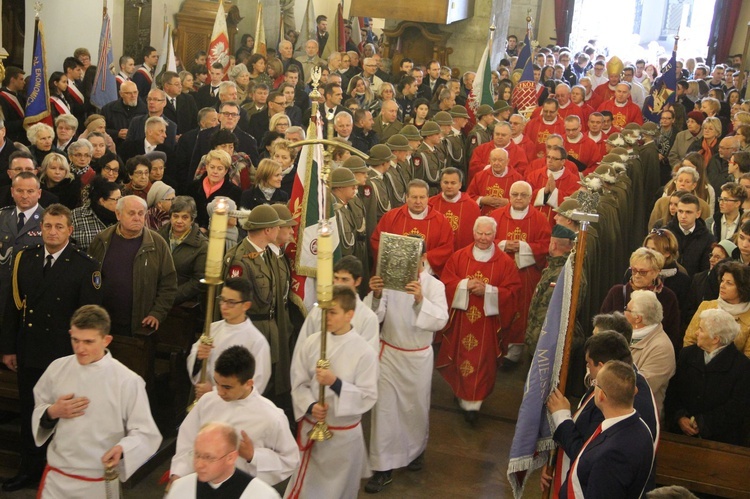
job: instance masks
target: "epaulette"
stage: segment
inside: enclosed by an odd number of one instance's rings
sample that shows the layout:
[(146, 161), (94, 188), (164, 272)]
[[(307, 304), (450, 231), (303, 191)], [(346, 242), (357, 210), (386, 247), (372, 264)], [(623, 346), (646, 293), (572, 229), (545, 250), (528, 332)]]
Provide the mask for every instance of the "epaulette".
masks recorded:
[(8, 206), (0, 207), (0, 212), (7, 210), (11, 210), (15, 208), (15, 205), (10, 205)]
[(80, 248), (74, 245), (74, 249), (76, 253), (85, 258), (93, 262), (98, 264), (99, 262), (85, 251)]
[(22, 251), (26, 251), (31, 250), (42, 248), (44, 245), (43, 243), (39, 243), (37, 244), (27, 245), (21, 248)]

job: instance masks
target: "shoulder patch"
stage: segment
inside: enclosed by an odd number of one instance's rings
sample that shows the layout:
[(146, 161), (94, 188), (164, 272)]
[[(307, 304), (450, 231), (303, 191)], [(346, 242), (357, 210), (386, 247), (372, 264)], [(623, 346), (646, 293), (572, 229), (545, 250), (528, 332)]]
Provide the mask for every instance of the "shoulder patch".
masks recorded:
[(242, 277), (243, 273), (243, 269), (242, 267), (238, 265), (233, 265), (235, 266), (230, 267), (228, 274), (228, 278), (233, 278)]
[(472, 145), (476, 145), (477, 143), (477, 136), (475, 135), (471, 137), (471, 143)]
[(421, 166), (422, 162), (421, 157), (413, 157), (413, 162), (414, 166), (419, 167)]
[(92, 284), (96, 290), (101, 289), (102, 279), (101, 273), (100, 271), (96, 271), (92, 273)]
[(365, 186), (363, 190), (363, 193), (366, 198), (368, 198), (371, 196), (372, 192), (371, 188), (369, 186)]

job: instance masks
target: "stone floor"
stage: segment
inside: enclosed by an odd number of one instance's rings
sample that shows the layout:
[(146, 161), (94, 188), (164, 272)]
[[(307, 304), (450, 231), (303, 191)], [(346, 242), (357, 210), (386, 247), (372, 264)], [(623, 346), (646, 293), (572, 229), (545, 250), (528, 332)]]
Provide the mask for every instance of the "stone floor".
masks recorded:
[[(359, 498), (379, 497), (408, 499), (429, 498), (512, 498), (512, 493), (506, 477), (508, 455), (514, 431), (516, 415), (522, 397), (526, 365), (510, 373), (499, 372), (494, 394), (483, 405), (479, 422), (475, 428), (468, 426), (456, 405), (449, 387), (437, 373), (433, 376), (433, 395), (430, 416), (430, 438), (426, 453), (425, 467), (421, 472), (394, 471), (393, 483), (376, 496), (360, 492)], [(156, 484), (158, 480), (169, 465), (165, 463), (131, 490), (124, 491), (123, 498), (154, 499), (163, 498), (163, 487)], [(537, 472), (530, 477), (523, 497), (535, 499), (541, 497)], [(10, 494), (0, 492), (0, 497), (12, 499), (33, 499), (36, 491), (24, 490)], [(5, 478), (0, 468), (0, 479)], [(365, 424), (365, 435), (369, 431)]]

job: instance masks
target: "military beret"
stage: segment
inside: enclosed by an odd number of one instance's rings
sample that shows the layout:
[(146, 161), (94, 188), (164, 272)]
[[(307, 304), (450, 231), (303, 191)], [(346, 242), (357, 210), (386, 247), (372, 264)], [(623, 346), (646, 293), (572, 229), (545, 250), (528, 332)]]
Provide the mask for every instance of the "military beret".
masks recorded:
[(420, 133), (422, 137), (425, 137), (441, 133), (440, 127), (436, 122), (432, 121), (426, 121), (421, 130)]
[(383, 144), (378, 144), (373, 146), (370, 150), (368, 159), (366, 163), (371, 166), (375, 166), (380, 165), (391, 160), (395, 158), (390, 149), (387, 145)]
[(253, 208), (243, 224), (243, 229), (250, 231), (276, 227), (283, 225), (283, 223), (279, 217), (275, 209), (268, 205), (264, 204)]
[(356, 155), (353, 155), (348, 158), (344, 162), (341, 166), (349, 170), (353, 173), (366, 173), (368, 170), (365, 161), (361, 157)]
[(345, 187), (354, 186), (358, 185), (358, 183), (354, 176), (353, 172), (346, 168), (341, 167), (333, 170), (330, 175), (329, 180), (330, 188)]
[(551, 237), (562, 239), (576, 240), (576, 233), (573, 231), (557, 223), (552, 230)]

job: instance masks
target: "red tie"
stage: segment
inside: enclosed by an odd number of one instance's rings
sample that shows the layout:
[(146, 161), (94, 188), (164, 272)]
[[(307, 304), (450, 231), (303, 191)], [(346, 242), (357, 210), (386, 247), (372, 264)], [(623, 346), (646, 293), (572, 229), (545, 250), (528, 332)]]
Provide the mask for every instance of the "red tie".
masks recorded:
[(594, 432), (589, 439), (585, 442), (578, 455), (571, 465), (568, 477), (567, 484), (567, 497), (570, 499), (576, 498), (577, 496), (575, 492), (573, 481), (577, 472), (577, 465), (580, 458), (589, 444), (602, 432), (602, 424), (600, 423)]

